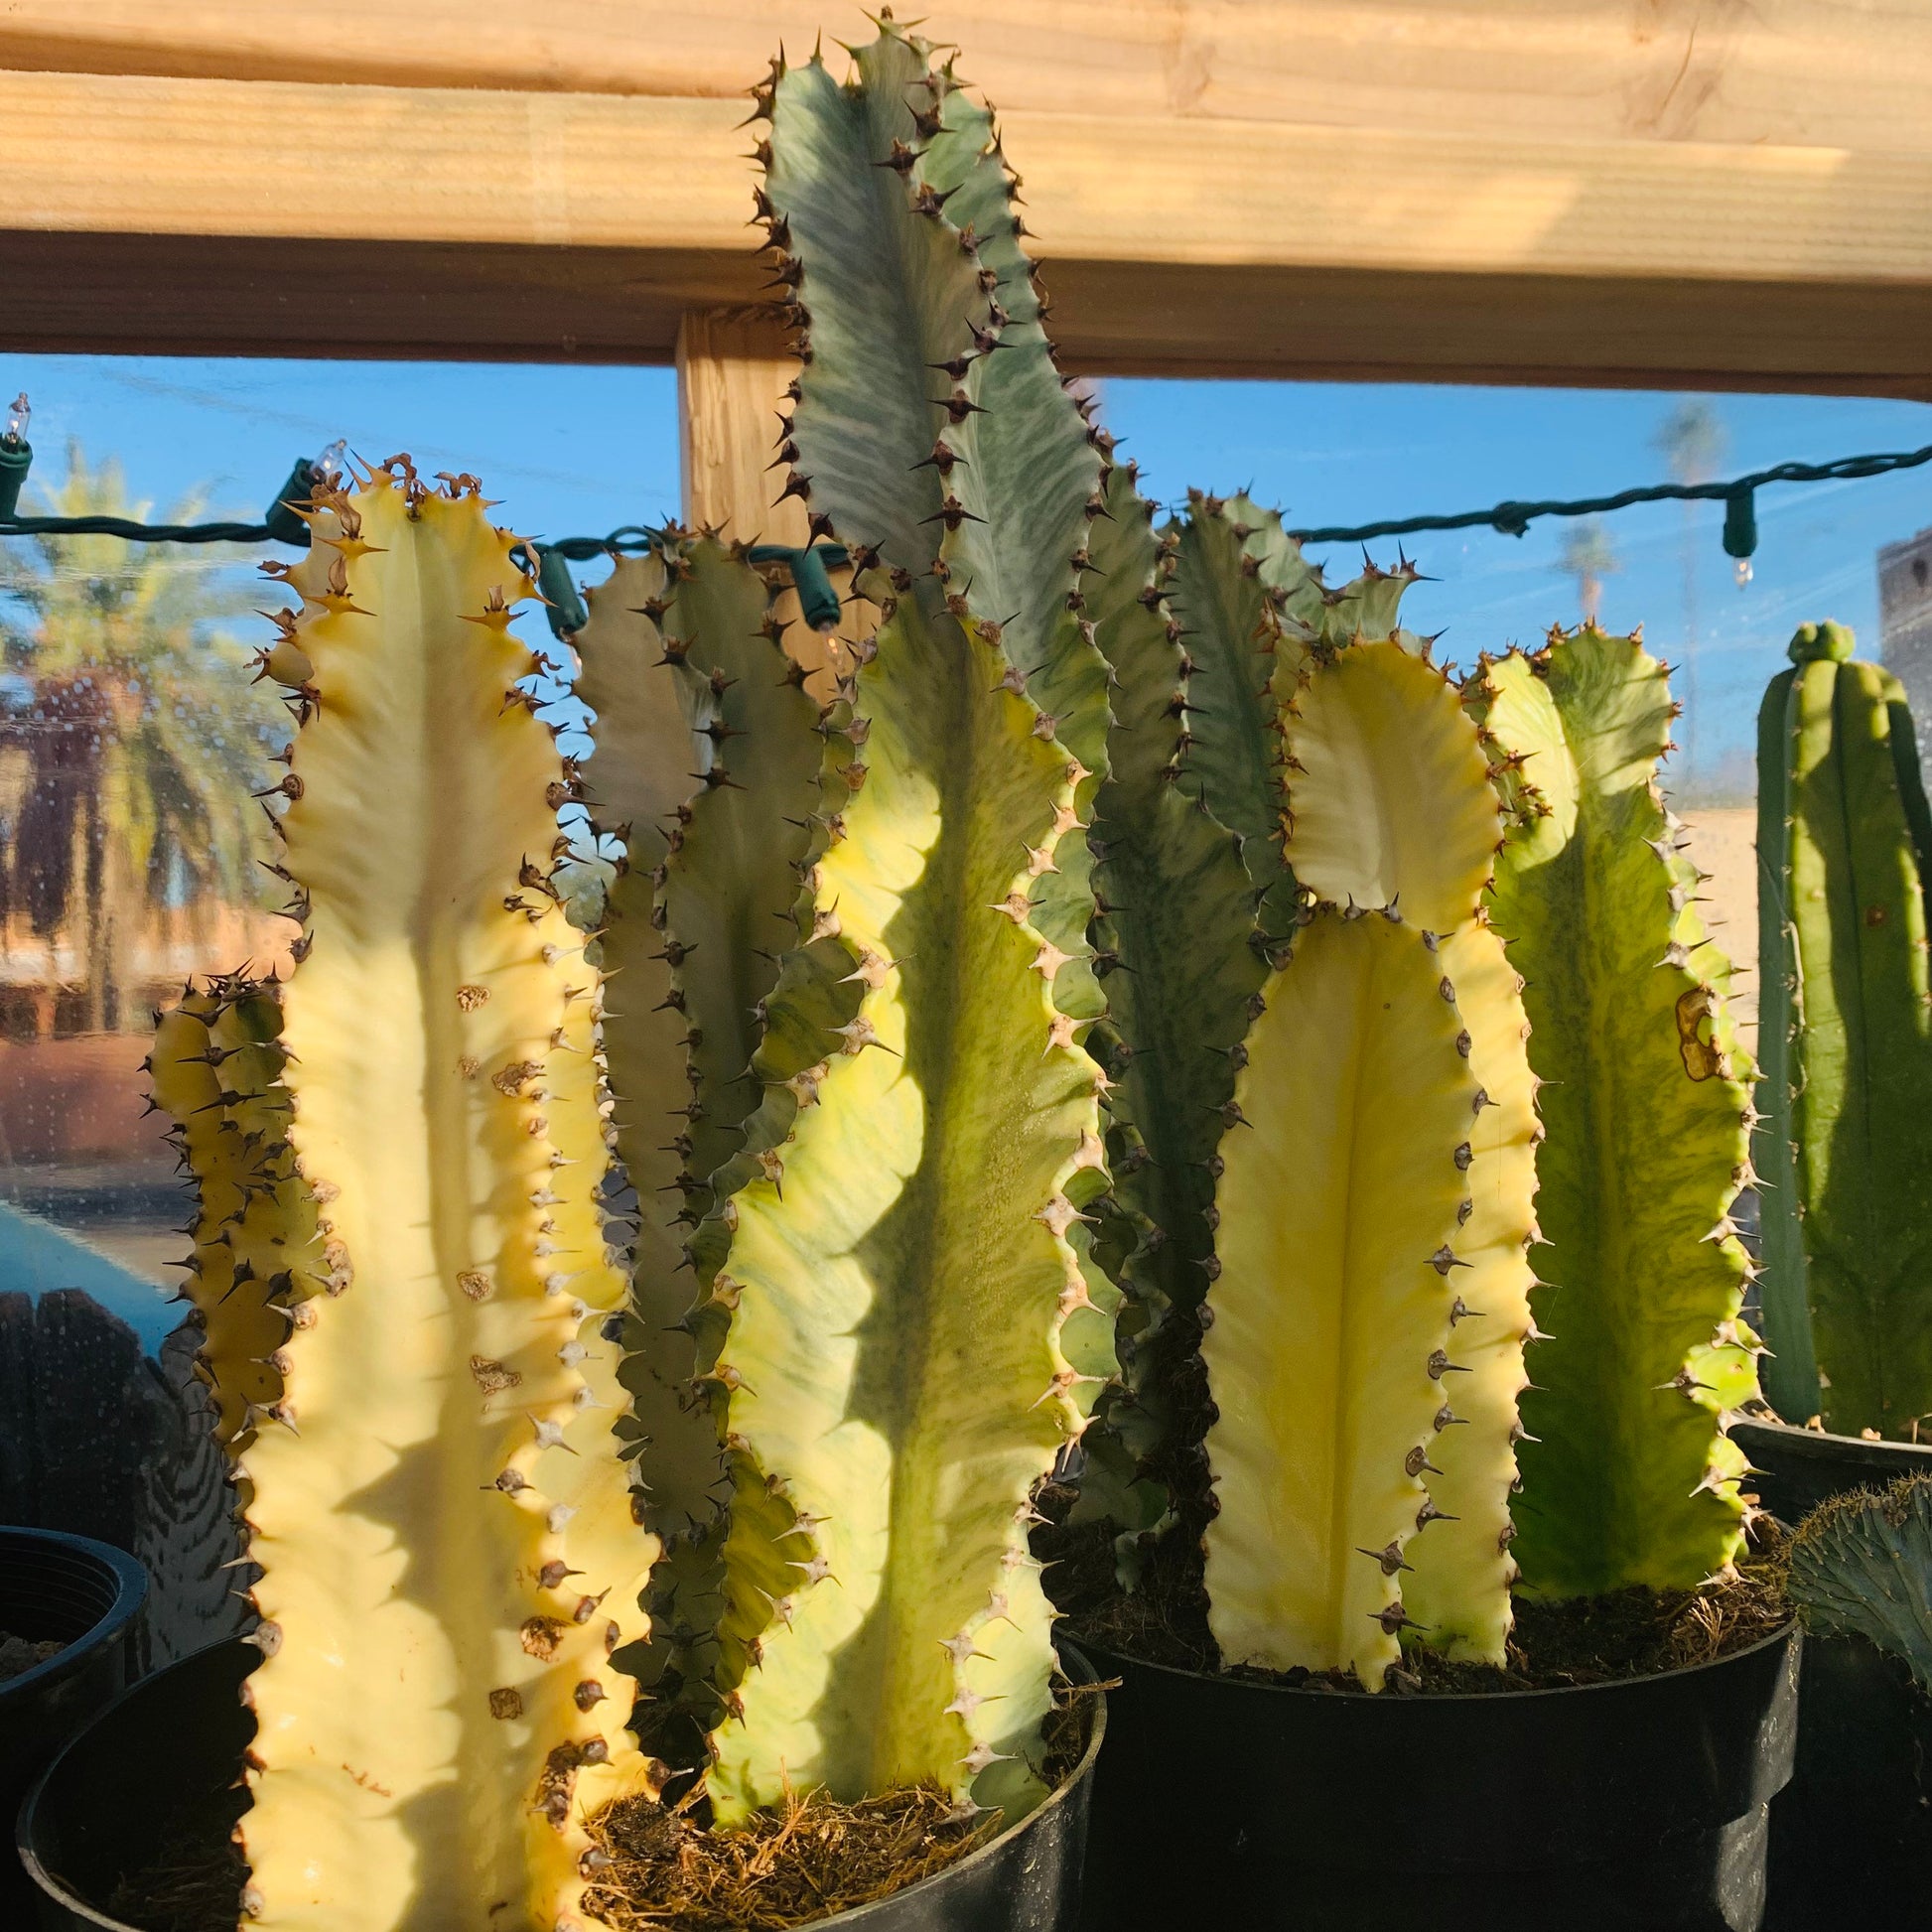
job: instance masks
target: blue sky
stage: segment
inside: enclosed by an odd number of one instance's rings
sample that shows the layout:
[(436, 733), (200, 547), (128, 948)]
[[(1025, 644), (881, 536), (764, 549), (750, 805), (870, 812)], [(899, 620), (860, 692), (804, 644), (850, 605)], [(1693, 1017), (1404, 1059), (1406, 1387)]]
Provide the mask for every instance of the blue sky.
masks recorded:
[[(669, 369), (24, 355), (0, 358), (0, 400), (23, 386), (33, 395), (38, 474), (58, 475), (68, 437), (124, 461), (133, 493), (162, 507), (199, 483), (221, 513), (255, 514), (293, 463), (339, 434), (371, 460), (408, 448), (425, 469), (470, 469), (482, 475), (511, 525), (531, 535), (587, 534), (673, 515), (678, 500), (674, 381)], [(1480, 506), (1504, 497), (1591, 495), (1666, 476), (1654, 437), (1677, 397), (1643, 392), (1119, 379), (1102, 384), (1102, 414), (1163, 500), (1180, 499), (1189, 483), (1224, 491), (1244, 486), (1309, 526)], [(1831, 616), (1855, 625), (1867, 649), (1877, 646), (1875, 549), (1932, 523), (1932, 469), (1856, 483), (1778, 487), (1758, 497), (1760, 544), (1752, 582), (1740, 590), (1720, 545), (1721, 507), (1643, 506), (1616, 514), (1605, 528), (1622, 567), (1606, 581), (1601, 617), (1613, 628), (1643, 622), (1653, 646), (1683, 664), (1692, 605), (1698, 636), (1691, 716), (1678, 731), (1705, 789), (1744, 788), (1756, 698), (1797, 622)], [(1559, 568), (1561, 525), (1550, 521), (1519, 540), (1479, 531), (1412, 539), (1412, 553), (1434, 580), (1412, 590), (1406, 612), (1416, 629), (1445, 631), (1444, 654), (1465, 659), (1578, 617), (1576, 583)], [(1932, 442), (1932, 407), (1854, 397), (1722, 396), (1711, 398), (1728, 437), (1722, 473)], [(1335, 554), (1330, 581), (1352, 574), (1354, 557)]]

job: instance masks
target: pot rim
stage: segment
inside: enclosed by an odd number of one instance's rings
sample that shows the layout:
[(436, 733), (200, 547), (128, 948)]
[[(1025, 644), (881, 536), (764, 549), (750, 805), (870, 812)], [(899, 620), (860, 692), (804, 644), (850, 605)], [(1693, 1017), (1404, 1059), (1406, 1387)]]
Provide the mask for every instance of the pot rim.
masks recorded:
[(1075, 1767), (1035, 1809), (974, 1852), (922, 1879), (868, 1902), (827, 1917), (807, 1922), (799, 1932), (816, 1932), (819, 1927), (834, 1928), (863, 1925), (872, 1914), (881, 1913), (915, 1895), (923, 1887), (937, 1884), (951, 1876), (986, 1862), (1057, 1806), (1067, 1801), (1076, 1788), (1091, 1774), (1104, 1739), (1107, 1716), (1106, 1695), (1101, 1674), (1088, 1657), (1069, 1642), (1055, 1641), (1060, 1673), (1072, 1684), (1094, 1684), (1094, 1713), (1085, 1749)]
[(1832, 1452), (1842, 1449), (1863, 1453), (1887, 1450), (1899, 1451), (1907, 1459), (1918, 1455), (1932, 1460), (1932, 1442), (1908, 1443), (1892, 1439), (1852, 1436), (1792, 1424), (1779, 1416), (1736, 1416), (1728, 1426), (1727, 1433), (1733, 1437), (1740, 1427), (1760, 1429), (1808, 1444), (1827, 1446)]
[(1542, 1699), (1612, 1693), (1718, 1670), (1802, 1638), (1801, 1621), (1795, 1611), (1782, 1625), (1757, 1641), (1705, 1662), (1587, 1685), (1554, 1686), (1522, 1691), (1422, 1693), (1393, 1697), (1382, 1694), (1329, 1692), (1217, 1673), (1190, 1671), (1134, 1657), (1129, 1653), (1092, 1646), (1099, 1656), (1131, 1663), (1137, 1669), (1247, 1691), (1298, 1698), (1319, 1698), (1325, 1703), (1380, 1708), (1389, 1706), (1438, 1708), (1460, 1705), (1504, 1705)]
[(149, 1587), (148, 1571), (134, 1556), (104, 1542), (67, 1532), (9, 1524), (0, 1526), (0, 1549), (10, 1540), (33, 1543), (77, 1555), (95, 1564), (112, 1578), (114, 1594), (107, 1608), (93, 1624), (50, 1657), (25, 1672), (0, 1682), (0, 1707), (15, 1696), (35, 1688), (67, 1669), (79, 1651), (95, 1648), (117, 1637), (144, 1608)]
[[(1095, 1685), (1093, 1714), (1086, 1745), (1075, 1767), (1034, 1810), (966, 1857), (921, 1879), (872, 1901), (808, 1923), (800, 1932), (864, 1924), (869, 1915), (891, 1908), (921, 1889), (986, 1861), (1068, 1798), (1092, 1773), (1106, 1732), (1107, 1709), (1101, 1675), (1088, 1658), (1068, 1642), (1055, 1643), (1060, 1673), (1071, 1683)], [(125, 1922), (105, 1915), (70, 1890), (41, 1860), (33, 1842), (33, 1829), (45, 1790), (69, 1749), (151, 1682), (146, 1678), (128, 1687), (66, 1743), (35, 1781), (18, 1813), (15, 1835), (17, 1853), (30, 1880), (73, 1916), (106, 1932), (137, 1932)], [(223, 1644), (247, 1641), (230, 1637)]]

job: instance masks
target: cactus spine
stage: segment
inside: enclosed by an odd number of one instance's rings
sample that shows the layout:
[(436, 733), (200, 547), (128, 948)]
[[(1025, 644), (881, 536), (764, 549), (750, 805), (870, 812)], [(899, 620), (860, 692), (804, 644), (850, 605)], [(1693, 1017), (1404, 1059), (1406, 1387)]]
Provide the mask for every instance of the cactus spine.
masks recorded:
[(1924, 867), (1932, 841), (1911, 721), (1898, 680), (1878, 666), (1854, 659), (1851, 631), (1831, 622), (1801, 627), (1789, 647), (1793, 665), (1770, 681), (1759, 718), (1760, 1119), (1753, 1143), (1763, 1226), (1766, 1394), (1786, 1418), (1904, 1439), (1932, 1410), (1932, 1321), (1925, 1317), (1923, 1279), (1932, 1262), (1932, 1148), (1922, 1127), (1932, 1092), (1932, 989), (1928, 985)]
[(622, 1279), (606, 1257), (598, 1198), (604, 1164), (597, 978), (546, 880), (569, 778), (524, 687), (536, 663), (508, 626), (523, 585), (470, 479), (431, 493), (399, 458), (352, 490), (317, 493), (313, 551), (287, 576), (303, 600), (268, 658), (303, 720), (281, 789), (286, 862), (306, 922), (284, 1008), (277, 1104), (323, 1239), (328, 1291), (289, 1308), (278, 1369), (285, 1385), (243, 1457), (265, 1661), (248, 1686), (259, 1721), (245, 1837), (257, 1922), (270, 1927), (411, 1928), (494, 1914), (545, 1927), (575, 1924), (586, 1813), (643, 1781), (646, 1768), (621, 1726), (629, 1700), (609, 1653), (641, 1627), (634, 1602), (650, 1553), (613, 1449)]
[(700, 1323), (701, 1371), (719, 1399), (734, 1472), (712, 1799), (726, 1821), (811, 1784), (844, 1798), (925, 1776), (978, 1803), (1022, 1809), (1040, 1793), (1037, 1734), (1051, 1666), (1048, 1611), (1026, 1541), (1032, 1494), (1111, 1368), (1111, 1295), (1088, 1267), (1083, 1208), (1104, 1181), (1095, 1069), (1080, 1035), (1102, 1005), (1091, 959), (1086, 812), (1105, 771), (1105, 668), (1079, 610), (1086, 524), (1098, 512), (1101, 458), (1053, 370), (989, 121), (917, 43), (887, 24), (842, 90), (819, 64), (776, 71), (759, 106), (771, 119), (764, 213), (810, 353), (781, 454), (796, 466), (787, 485), (853, 544), (885, 621), (824, 724), (825, 760), (791, 953), (766, 1000), (760, 1101), (691, 1242), (707, 1311)]
[[(1210, 1622), (1226, 1662), (1352, 1669), (1377, 1689), (1412, 1622), (1398, 1580), (1432, 1554), (1426, 1539), (1412, 1561), (1409, 1543), (1441, 1513), (1423, 1479), (1449, 1466), (1438, 1443), (1472, 1430), (1446, 1388), (1463, 1279), (1475, 1127), (1486, 1102), (1438, 935), (1474, 925), (1502, 823), (1478, 735), (1441, 673), (1394, 641), (1315, 646), (1305, 663), (1277, 668), (1286, 784), (1285, 857), (1316, 907), (1265, 988), (1221, 1148), (1218, 1262), (1203, 1352), (1218, 1418), (1207, 1437), (1221, 1507), (1206, 1536)], [(1438, 1568), (1437, 1598), (1454, 1613), (1453, 1642), (1507, 1630), (1507, 1575), (1491, 1529), (1486, 1562)], [(1512, 1418), (1489, 1417), (1480, 1455), (1499, 1502)]]
[(1753, 1340), (1737, 1321), (1747, 1264), (1727, 1214), (1746, 1171), (1746, 1069), (1723, 1001), (1727, 969), (1691, 903), (1696, 883), (1654, 783), (1674, 714), (1664, 668), (1633, 637), (1555, 632), (1544, 652), (1483, 663), (1467, 694), (1520, 775), (1525, 825), (1504, 847), (1493, 893), (1493, 919), (1521, 976), (1546, 1137), (1537, 1155), (1544, 1287), (1535, 1298), (1539, 1322), (1551, 1330), (1529, 1357), (1537, 1387), (1524, 1394), (1517, 1555), (1525, 1587), (1545, 1596), (1596, 1595), (1623, 1587), (1692, 1587), (1725, 1567), (1742, 1543), (1741, 1455), (1724, 1436), (1721, 1417), (1754, 1390)]

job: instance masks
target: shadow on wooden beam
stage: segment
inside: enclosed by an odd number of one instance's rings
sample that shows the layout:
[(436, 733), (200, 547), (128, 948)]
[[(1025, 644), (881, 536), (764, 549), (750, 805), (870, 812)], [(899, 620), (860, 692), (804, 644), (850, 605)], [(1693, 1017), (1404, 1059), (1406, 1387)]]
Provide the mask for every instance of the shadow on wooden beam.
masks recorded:
[[(1083, 373), (1420, 381), (1863, 393), (1932, 400), (1932, 287), (1903, 284), (1753, 283), (1338, 269), (1048, 261), (1044, 270), (1063, 365)], [(331, 241), (15, 230), (0, 233), (0, 347), (21, 350), (650, 363), (672, 361), (686, 310), (747, 305), (756, 300), (757, 264), (740, 253), (426, 242)]]

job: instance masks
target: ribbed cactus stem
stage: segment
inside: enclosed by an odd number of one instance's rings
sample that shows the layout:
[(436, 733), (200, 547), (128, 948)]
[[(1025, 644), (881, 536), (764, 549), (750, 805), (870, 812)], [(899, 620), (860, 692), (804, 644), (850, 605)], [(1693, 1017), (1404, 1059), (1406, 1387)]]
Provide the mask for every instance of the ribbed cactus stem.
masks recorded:
[(1932, 1693), (1932, 1481), (1919, 1476), (1898, 1479), (1879, 1494), (1865, 1489), (1833, 1498), (1805, 1519), (1790, 1549), (1788, 1592), (1810, 1629), (1827, 1636), (1863, 1638), (1907, 1663), (1921, 1690)]
[(353, 489), (317, 493), (312, 553), (289, 577), (302, 599), (269, 667), (291, 685), (302, 720), (283, 788), (286, 867), (307, 906), (298, 967), (285, 989), (283, 1093), (290, 1141), (319, 1212), (331, 1278), (287, 1342), (284, 1399), (245, 1456), (265, 1661), (248, 1686), (260, 1724), (244, 1837), (262, 1925), (385, 1932), (463, 1919), (576, 1925), (587, 1814), (648, 1776), (623, 1726), (630, 1698), (611, 1652), (642, 1632), (636, 1600), (654, 1545), (636, 1525), (615, 1440), (624, 1280), (605, 1247), (598, 975), (548, 882), (570, 778), (527, 690), (540, 664), (509, 627), (524, 585), (471, 479), (430, 492), (401, 458)]
[(1821, 1416), (1830, 1429), (1913, 1438), (1932, 1409), (1932, 1333), (1923, 1285), (1932, 1262), (1932, 1149), (1922, 1125), (1932, 1085), (1932, 985), (1928, 979), (1925, 877), (1929, 827), (1913, 729), (1901, 687), (1889, 671), (1855, 658), (1850, 630), (1828, 623), (1802, 626), (1791, 644), (1792, 667), (1771, 680), (1759, 717), (1760, 1079), (1753, 1153), (1761, 1183), (1767, 1394), (1788, 1420)]
[[(1100, 508), (1101, 453), (1053, 370), (990, 121), (919, 42), (887, 23), (842, 90), (818, 62), (774, 73), (764, 212), (809, 355), (782, 454), (797, 467), (787, 483), (860, 553), (863, 584), (886, 618), (825, 731), (826, 761), (793, 953), (766, 1003), (762, 1103), (693, 1249), (714, 1308), (704, 1371), (725, 1400), (734, 1481), (721, 1669), (728, 1700), (709, 1788), (724, 1819), (819, 1783), (844, 1798), (926, 1777), (977, 1803), (1024, 1810), (1043, 1789), (1039, 1732), (1052, 1661), (1048, 1612), (1027, 1542), (1032, 1495), (1112, 1368), (1112, 1294), (1088, 1261), (1084, 1208), (1105, 1181), (1095, 1069), (1081, 1035), (1101, 1005), (1088, 938), (1086, 811), (1106, 769), (1105, 668), (1080, 610), (1086, 529)], [(827, 1038), (834, 988), (855, 1004)]]
[(1157, 1553), (1136, 1535), (1157, 1526), (1167, 1590), (1199, 1590), (1199, 1538), (1213, 1509), (1202, 1443), (1209, 1417), (1199, 1360), (1199, 1314), (1214, 1250), (1212, 1164), (1267, 963), (1253, 938), (1253, 898), (1237, 841), (1179, 781), (1191, 693), (1190, 661), (1160, 594), (1174, 570), (1174, 535), (1158, 536), (1128, 466), (1108, 480), (1106, 516), (1094, 525), (1093, 559), (1101, 575), (1091, 608), (1099, 643), (1114, 673), (1110, 779), (1098, 796), (1093, 835), (1099, 909), (1091, 931), (1110, 1003), (1109, 1019), (1089, 1035), (1090, 1048), (1110, 1077), (1108, 1146), (1114, 1184), (1103, 1227), (1125, 1297), (1120, 1319), (1121, 1388), (1103, 1397), (1072, 1521), (1114, 1524), (1123, 1580), (1133, 1585)]
[(186, 990), (178, 1006), (159, 1017), (148, 1067), (155, 1104), (176, 1122), (172, 1137), (197, 1193), (186, 1291), (203, 1337), (196, 1368), (212, 1396), (216, 1436), (232, 1455), (244, 1454), (264, 1417), (270, 1417), (284, 1396), (284, 1348), (303, 1303), (338, 1284), (345, 1259), (339, 1247), (326, 1254), (315, 1201), (297, 1170), (288, 1137), (289, 1096), (282, 1082), (281, 1016), (276, 986), (235, 976)]
[(1723, 1434), (1722, 1417), (1754, 1390), (1753, 1342), (1737, 1320), (1747, 1264), (1728, 1215), (1746, 1169), (1746, 1058), (1737, 1044), (1723, 994), (1729, 968), (1709, 940), (1692, 902), (1696, 883), (1654, 782), (1674, 714), (1664, 669), (1637, 641), (1590, 629), (1554, 634), (1545, 651), (1485, 663), (1468, 694), (1513, 776), (1525, 823), (1499, 858), (1491, 914), (1523, 984), (1546, 1139), (1538, 1150), (1538, 1323), (1550, 1333), (1530, 1350), (1516, 1549), (1525, 1587), (1549, 1597), (1596, 1594), (1623, 1587), (1692, 1587), (1726, 1567), (1742, 1541), (1741, 1455)]
[[(1477, 912), (1503, 822), (1478, 733), (1441, 672), (1397, 642), (1314, 643), (1298, 666), (1277, 665), (1286, 859), (1317, 908), (1265, 990), (1222, 1143), (1217, 1269), (1203, 1353), (1218, 1418), (1207, 1439), (1221, 1510), (1206, 1534), (1210, 1621), (1225, 1661), (1352, 1670), (1377, 1689), (1415, 1615), (1402, 1579), (1429, 1575), (1439, 1623), (1421, 1634), (1449, 1648), (1499, 1654), (1508, 1625), (1506, 1560), (1490, 1521), (1487, 1551), (1437, 1549), (1437, 1481), (1455, 1478), (1482, 1511), (1506, 1510), (1512, 1417), (1486, 1398), (1475, 1422), (1458, 1400), (1471, 1371), (1451, 1351), (1465, 1285), (1497, 1275), (1495, 1227), (1471, 1228), (1475, 1137), (1488, 1106), (1459, 1000), (1488, 1001), (1480, 1022), (1486, 1070), (1502, 1081), (1522, 1055), (1522, 1028)], [(1527, 1212), (1526, 1176), (1483, 1172), (1497, 1208)], [(1453, 983), (1440, 935), (1466, 932), (1470, 986)]]

